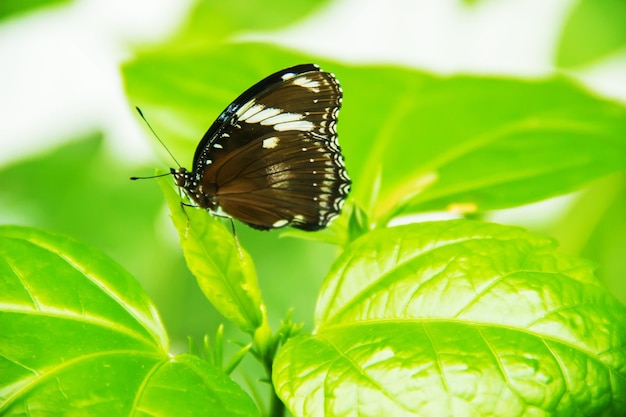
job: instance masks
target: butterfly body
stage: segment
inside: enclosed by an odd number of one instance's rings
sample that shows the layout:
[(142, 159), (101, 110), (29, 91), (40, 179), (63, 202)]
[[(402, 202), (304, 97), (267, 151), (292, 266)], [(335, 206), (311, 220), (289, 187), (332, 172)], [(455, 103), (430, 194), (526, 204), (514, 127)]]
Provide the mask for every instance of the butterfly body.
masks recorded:
[(286, 226), (312, 231), (324, 228), (338, 215), (349, 191), (351, 182), (346, 172), (340, 147), (337, 141), (336, 124), (343, 92), (333, 75), (312, 64), (305, 64), (285, 69), (267, 77), (244, 92), (220, 114), (201, 140), (195, 152), (192, 172), (184, 168), (170, 169), (175, 181), (198, 206), (214, 212), (220, 210), (254, 228), (265, 230)]

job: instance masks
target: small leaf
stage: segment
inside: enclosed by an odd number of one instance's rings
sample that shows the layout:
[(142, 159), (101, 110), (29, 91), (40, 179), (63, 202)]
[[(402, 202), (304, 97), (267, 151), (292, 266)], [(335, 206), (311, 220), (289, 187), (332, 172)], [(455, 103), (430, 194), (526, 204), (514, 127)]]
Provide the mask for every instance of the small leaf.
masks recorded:
[(253, 263), (250, 257), (234, 238), (233, 233), (224, 226), (221, 221), (203, 209), (181, 206), (180, 196), (175, 192), (170, 176), (157, 179), (169, 206), (172, 219), (179, 235), (187, 265), (196, 278), (201, 289), (217, 310), (229, 320), (235, 323), (244, 331), (252, 333), (265, 322), (264, 308)]
[(214, 352), (213, 359), (214, 363), (217, 367), (221, 369), (223, 365), (224, 335), (224, 326), (225, 325), (221, 324), (216, 331), (214, 347)]
[(230, 375), (241, 362), (245, 358), (252, 347), (252, 344), (248, 344), (243, 347), (235, 353), (224, 367), (224, 372), (226, 375)]
[(590, 263), (556, 254), (554, 241), (515, 228), (463, 220), (416, 224), (373, 231), (349, 245), (332, 268), (318, 299), (315, 335), (301, 335), (289, 340), (279, 353), (274, 368), (275, 389), (296, 416), (336, 416), (352, 414), (361, 416), (470, 415), (495, 415), (518, 416), (552, 415), (619, 416), (626, 407), (626, 310), (595, 280)]
[(102, 416), (134, 415), (191, 416), (245, 416), (258, 415), (255, 405), (239, 386), (217, 369), (190, 355), (170, 357), (167, 352), (168, 340), (154, 307), (137, 282), (124, 270), (96, 250), (66, 238), (32, 229), (0, 226), (0, 406), (1, 416), (48, 415), (79, 415)]
[(203, 338), (203, 352), (205, 360), (212, 365), (219, 367), (219, 366), (216, 362), (214, 355), (213, 346), (211, 342), (210, 336), (206, 333)]

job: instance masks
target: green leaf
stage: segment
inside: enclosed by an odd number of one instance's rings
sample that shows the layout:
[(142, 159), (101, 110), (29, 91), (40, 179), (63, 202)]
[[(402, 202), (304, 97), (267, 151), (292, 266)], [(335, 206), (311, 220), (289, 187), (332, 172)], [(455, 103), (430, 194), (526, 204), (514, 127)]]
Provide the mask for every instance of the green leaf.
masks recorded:
[(170, 357), (167, 352), (167, 336), (152, 304), (136, 281), (116, 264), (96, 250), (70, 239), (28, 228), (0, 226), (0, 376), (0, 413), (4, 416), (84, 415), (97, 416), (130, 415), (198, 415), (245, 416), (259, 415), (250, 398), (228, 377), (199, 359), (188, 355)]
[(622, 0), (579, 0), (575, 4), (565, 24), (557, 47), (556, 64), (561, 67), (570, 68), (593, 64), (597, 61), (626, 50), (626, 3)]
[(183, 25), (179, 34), (173, 39), (171, 44), (183, 49), (190, 48), (209, 47), (239, 33), (254, 32), (269, 30), (276, 30), (287, 25), (292, 25), (305, 18), (314, 11), (323, 7), (330, 1), (326, 0), (302, 0), (290, 3), (286, 8), (283, 0), (252, 1), (248, 0), (231, 0), (227, 2), (205, 0), (197, 1), (190, 13), (188, 21)]
[[(356, 71), (338, 71), (345, 93), (344, 107), (340, 117), (340, 135), (349, 171), (354, 180), (353, 195), (376, 223), (381, 224), (396, 216), (428, 211), (474, 212), (518, 206), (576, 190), (595, 178), (626, 168), (626, 109), (621, 105), (594, 97), (561, 76), (543, 80), (522, 80), (461, 76), (442, 78), (410, 70), (387, 68), (363, 68)], [(368, 114), (371, 103), (387, 103), (376, 107), (376, 115)]]
[(69, 140), (55, 149), (0, 168), (0, 209), (3, 215), (18, 222), (69, 235), (100, 248), (121, 262), (133, 271), (145, 271), (146, 276), (152, 276), (164, 270), (164, 264), (156, 265), (152, 262), (154, 250), (164, 251), (170, 248), (164, 244), (158, 245), (149, 244), (137, 245), (133, 238), (138, 235), (153, 235), (155, 221), (162, 205), (154, 184), (131, 182), (128, 177), (142, 171), (137, 167), (132, 167), (111, 157), (100, 133)]
[(5, 19), (15, 17), (25, 13), (40, 10), (48, 7), (67, 4), (71, 3), (71, 0), (2, 0), (0, 3), (0, 22)]
[(265, 311), (253, 262), (248, 254), (235, 239), (232, 232), (223, 225), (222, 221), (204, 210), (193, 207), (182, 207), (181, 198), (175, 191), (170, 176), (157, 179), (169, 206), (171, 217), (178, 232), (187, 264), (194, 275), (202, 291), (220, 313), (248, 333), (253, 333), (266, 323)]
[(154, 181), (129, 181), (131, 175), (144, 175), (154, 172), (154, 162), (143, 166), (132, 165), (113, 156), (99, 133), (83, 137), (71, 138), (56, 148), (0, 168), (0, 215), (5, 222), (31, 226), (70, 236), (82, 242), (95, 246), (119, 262), (140, 281), (159, 310), (171, 338), (176, 341), (192, 334), (197, 337), (206, 332), (207, 323), (219, 319), (219, 314), (212, 310), (202, 295), (193, 291), (195, 283), (184, 262), (181, 250), (172, 248), (171, 236), (159, 232), (168, 221), (164, 216), (164, 201), (158, 186)]
[[(626, 195), (626, 175), (621, 174), (607, 179), (597, 184), (593, 189), (581, 196), (578, 204), (562, 221), (559, 228), (563, 231), (568, 225), (567, 234), (573, 242), (582, 242), (584, 246), (579, 248), (581, 255), (597, 261), (601, 267), (598, 271), (599, 277), (619, 300), (626, 306), (626, 288), (624, 284), (626, 275), (626, 263), (623, 256), (626, 250)], [(578, 225), (574, 231), (571, 227), (572, 223)], [(584, 235), (579, 237), (576, 233)]]
[(626, 407), (626, 310), (597, 281), (588, 262), (556, 254), (554, 241), (512, 227), (463, 220), (416, 224), (373, 231), (350, 244), (334, 265), (319, 295), (314, 335), (301, 335), (289, 340), (278, 355), (274, 367), (274, 382), (278, 392), (295, 416), (338, 416), (350, 413), (361, 416), (478, 415), (535, 416), (619, 416)]
[(146, 386), (141, 403), (136, 407), (147, 416), (157, 415), (176, 416), (186, 415), (199, 416), (240, 416), (251, 417), (260, 415), (256, 407), (248, 395), (226, 375), (216, 368), (195, 356), (182, 354), (162, 364), (150, 378), (150, 384)]
[[(181, 143), (187, 141), (185, 154), (191, 155), (204, 131), (228, 104), (247, 87), (275, 70), (300, 62), (315, 61), (338, 76), (344, 91), (344, 100), (338, 123), (339, 139), (353, 183), (351, 195), (372, 223), (382, 225), (393, 217), (427, 211), (474, 212), (518, 206), (577, 190), (592, 180), (626, 168), (626, 109), (621, 105), (595, 97), (564, 77), (530, 80), (461, 76), (443, 78), (415, 70), (386, 67), (350, 67), (279, 49), (265, 44), (238, 43), (217, 48), (181, 52), (172, 48), (141, 56), (123, 67), (127, 91), (131, 101), (147, 108), (146, 114), (156, 114), (157, 130)], [(337, 223), (347, 229), (348, 222), (341, 217)], [(348, 235), (338, 231), (337, 236)]]

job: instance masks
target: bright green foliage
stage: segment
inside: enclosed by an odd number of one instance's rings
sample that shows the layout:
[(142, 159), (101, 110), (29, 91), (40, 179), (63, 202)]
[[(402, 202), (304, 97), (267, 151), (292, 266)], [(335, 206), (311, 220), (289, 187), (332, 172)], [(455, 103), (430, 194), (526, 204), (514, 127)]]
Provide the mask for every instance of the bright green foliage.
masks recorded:
[(16, 227), (0, 227), (0, 416), (47, 416), (66, 415), (121, 416), (125, 415), (252, 416), (258, 412), (248, 396), (222, 372), (196, 357), (187, 355), (168, 356), (167, 336), (152, 304), (136, 281), (116, 264), (94, 249), (66, 238), (32, 229)]
[(297, 416), (391, 415), (398, 416), (438, 415), (445, 416), (619, 416), (626, 408), (626, 310), (595, 280), (590, 263), (556, 254), (554, 241), (512, 227), (461, 220), (408, 225), (369, 233), (347, 247), (328, 275), (318, 299), (315, 334), (293, 337), (279, 354), (273, 370), (277, 391)]
[(182, 27), (180, 33), (175, 36), (171, 44), (181, 50), (186, 50), (200, 47), (205, 48), (227, 41), (229, 37), (245, 31), (249, 32), (267, 30), (276, 30), (284, 26), (295, 24), (328, 3), (328, 0), (300, 0), (296, 2), (291, 2), (286, 8), (283, 0), (270, 0), (258, 1), (240, 0), (218, 1), (203, 0), (196, 2), (188, 20)]
[(568, 68), (596, 64), (599, 60), (610, 58), (612, 54), (618, 55), (626, 52), (626, 3), (622, 0), (579, 0), (573, 4), (570, 14), (563, 28), (556, 54), (556, 65)]
[[(243, 226), (236, 228), (241, 245), (227, 223), (198, 208), (184, 207), (170, 176), (159, 179), (187, 263), (205, 297), (224, 317), (249, 335), (234, 354), (227, 352), (229, 335), (220, 327), (213, 338), (205, 338), (200, 359), (194, 353), (170, 356), (168, 338), (151, 302), (135, 279), (99, 252), (57, 235), (19, 227), (0, 227), (0, 416), (92, 415), (97, 416), (259, 416), (258, 408), (270, 408), (270, 416), (283, 416), (285, 404), (295, 417), (316, 416), (623, 416), (626, 409), (626, 310), (596, 281), (591, 263), (559, 254), (553, 241), (516, 228), (464, 220), (415, 224), (386, 228), (393, 218), (431, 211), (474, 213), (522, 205), (578, 190), (597, 178), (626, 169), (626, 107), (598, 97), (563, 75), (534, 79), (458, 75), (445, 77), (412, 69), (389, 66), (350, 66), (259, 43), (230, 42), (243, 33), (281, 28), (307, 16), (325, 2), (235, 2), (199, 1), (182, 29), (166, 43), (140, 51), (121, 69), (131, 108), (139, 105), (160, 136), (187, 169), (200, 138), (223, 109), (246, 88), (277, 69), (312, 61), (338, 76), (345, 93), (337, 131), (353, 186), (344, 214), (322, 233), (288, 233), (334, 244), (338, 252), (274, 239), (276, 232), (262, 233)], [(102, 155), (99, 136), (0, 170), (0, 198), (4, 216), (64, 233), (107, 249), (150, 285), (164, 276), (176, 288), (186, 289), (179, 251), (158, 241), (160, 203), (153, 184), (126, 181), (130, 175), (146, 175), (145, 168), (126, 168)], [(566, 27), (558, 60), (563, 65), (579, 65), (618, 50), (623, 41), (615, 24), (605, 26), (608, 41), (580, 49), (576, 35), (585, 21), (577, 13), (614, 7), (615, 22), (620, 22), (617, 3), (582, 1)], [(307, 311), (327, 265), (340, 252), (318, 295), (313, 334), (288, 314), (274, 334), (269, 327), (292, 305), (298, 314)], [(273, 382), (268, 402), (263, 375), (246, 376), (258, 405), (225, 374), (247, 364), (251, 355)], [(619, 241), (606, 231), (596, 238), (609, 259), (621, 263)], [(624, 217), (618, 206), (602, 227), (618, 236)], [(180, 316), (204, 330), (213, 320), (182, 312)], [(576, 234), (579, 221), (566, 224)], [(260, 284), (249, 251), (259, 267)]]
[(623, 258), (626, 251), (626, 194), (626, 175), (610, 177), (610, 181), (604, 182), (601, 187), (594, 189), (595, 193), (585, 193), (585, 199), (581, 201), (581, 208), (570, 218), (563, 219), (565, 229), (570, 224), (583, 225), (596, 219), (586, 214), (590, 211), (586, 207), (596, 208), (599, 203), (604, 203), (607, 208), (596, 225), (591, 236), (582, 236), (576, 239), (577, 229), (567, 229), (573, 237), (568, 241), (583, 241), (585, 246), (581, 253), (583, 257), (595, 260), (600, 266), (597, 273), (609, 289), (622, 303), (626, 305), (626, 287), (625, 283), (626, 271), (626, 263)]
[[(331, 231), (306, 236), (347, 246), (324, 284), (318, 300), (315, 334), (292, 337), (278, 353), (273, 379), (277, 392), (295, 416), (394, 415), (618, 415), (626, 407), (624, 358), (625, 310), (598, 284), (587, 263), (557, 255), (552, 241), (512, 228), (468, 222), (435, 223), (383, 229), (389, 220), (399, 216), (438, 210), (469, 213), (516, 206), (571, 192), (595, 179), (626, 168), (626, 108), (595, 96), (562, 76), (536, 80), (467, 76), (442, 77), (414, 70), (389, 67), (348, 67), (335, 62), (314, 61), (337, 75), (345, 92), (338, 128), (349, 174), (354, 182), (347, 213), (335, 222)], [(171, 46), (140, 56), (123, 68), (129, 97), (156, 117), (159, 131), (185, 145), (189, 156), (209, 124), (240, 92), (264, 76), (286, 66), (312, 60), (307, 56), (263, 44), (239, 43), (235, 54), (232, 46), (197, 47), (182, 51)]]
[(41, 10), (53, 6), (68, 4), (72, 2), (71, 0), (2, 0), (0, 3), (0, 21), (5, 19), (17, 17), (23, 14)]
[[(16, 223), (51, 231), (69, 236), (100, 249), (121, 264), (140, 282), (158, 309), (171, 339), (175, 341), (192, 334), (199, 338), (206, 330), (206, 322), (219, 318), (217, 312), (202, 310), (207, 304), (200, 293), (190, 298), (187, 288), (195, 285), (194, 278), (187, 269), (180, 249), (172, 246), (171, 234), (159, 234), (159, 225), (168, 222), (163, 215), (165, 202), (157, 184), (154, 180), (130, 181), (129, 177), (135, 175), (147, 175), (154, 172), (155, 162), (142, 166), (133, 165), (112, 156), (106, 141), (99, 133), (74, 138), (52, 150), (0, 167), (0, 211), (5, 223)], [(193, 331), (201, 324), (203, 329)]]
[(0, 169), (0, 197), (3, 212), (18, 219), (27, 218), (29, 225), (75, 237), (79, 240), (100, 248), (106, 248), (106, 252), (132, 272), (140, 270), (144, 272), (140, 278), (153, 278), (170, 268), (172, 255), (162, 255), (158, 265), (153, 262), (155, 250), (162, 252), (170, 248), (152, 237), (149, 242), (139, 245), (135, 240), (137, 236), (153, 235), (155, 219), (163, 203), (157, 187), (149, 182), (130, 182), (128, 177), (146, 172), (146, 167), (132, 167), (118, 160), (111, 160), (101, 133), (78, 137), (49, 152), (13, 163)]
[[(565, 79), (522, 80), (459, 76), (446, 79), (412, 71), (391, 69), (363, 69), (354, 87), (348, 77), (343, 86), (356, 94), (353, 103), (346, 97), (346, 107), (352, 106), (343, 113), (343, 144), (349, 155), (356, 153), (359, 163), (348, 166), (371, 189), (355, 188), (357, 198), (369, 208), (371, 220), (388, 219), (397, 215), (436, 210), (474, 212), (517, 206), (572, 191), (595, 178), (626, 168), (626, 111), (623, 106), (595, 98)], [(358, 118), (358, 114), (371, 100), (388, 102), (377, 117)], [(366, 88), (366, 79), (377, 80), (380, 89)], [(358, 146), (356, 138), (366, 139), (370, 146)], [(401, 96), (393, 97), (389, 91), (402, 92)]]
[(196, 278), (200, 287), (205, 295), (226, 318), (235, 323), (243, 330), (250, 333), (261, 327), (265, 320), (263, 305), (254, 267), (250, 257), (234, 238), (233, 232), (227, 229), (220, 220), (204, 210), (199, 210), (193, 207), (184, 208), (181, 204), (180, 196), (174, 190), (170, 177), (159, 178), (159, 183), (166, 197), (174, 223), (178, 232), (188, 266)]

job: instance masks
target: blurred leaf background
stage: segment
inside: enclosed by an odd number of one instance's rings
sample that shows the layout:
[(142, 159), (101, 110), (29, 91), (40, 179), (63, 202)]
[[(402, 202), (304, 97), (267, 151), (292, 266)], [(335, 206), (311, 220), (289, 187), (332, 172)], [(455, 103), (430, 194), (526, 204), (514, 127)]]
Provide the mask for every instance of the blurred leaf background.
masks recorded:
[[(0, 92), (0, 222), (22, 224), (64, 233), (102, 249), (132, 273), (154, 299), (177, 352), (185, 350), (186, 337), (213, 333), (222, 319), (206, 301), (186, 267), (156, 181), (129, 182), (127, 177), (146, 174), (175, 165), (133, 112), (133, 105), (138, 105), (182, 164), (189, 167), (195, 146), (210, 123), (230, 100), (263, 76), (298, 59), (317, 62), (330, 71), (350, 70), (350, 63), (383, 63), (399, 67), (413, 67), (447, 76), (467, 73), (536, 77), (562, 70), (598, 93), (626, 103), (626, 3), (617, 0), (595, 1), (435, 1), (303, 1), (287, 8), (283, 1), (136, 1), (71, 0), (67, 1), (0, 2)], [(599, 263), (598, 273), (617, 297), (626, 304), (626, 263), (622, 262), (626, 246), (626, 180), (620, 173), (596, 181), (583, 191), (537, 204), (494, 212), (488, 219), (524, 226), (559, 239), (562, 252), (589, 258)], [(254, 260), (272, 325), (293, 308), (295, 319), (311, 329), (315, 295), (336, 253), (334, 246), (280, 236), (277, 232), (261, 233), (239, 225), (237, 235)], [(354, 124), (370, 121), (389, 111), (385, 102), (368, 101), (367, 90), (350, 91), (367, 114), (347, 114)], [(376, 175), (377, 166), (359, 161), (358, 140), (345, 148), (347, 161), (361, 174)], [(454, 120), (454, 94), (450, 95), (449, 114), (432, 113), (429, 124), (447, 126)], [(398, 96), (404, 87), (391, 79), (370, 88)], [(202, 86), (182, 82), (200, 72), (213, 82)], [(419, 151), (420, 142), (401, 142), (407, 153)], [(212, 49), (211, 59), (192, 53), (200, 48)], [(327, 67), (333, 61), (344, 61), (346, 66)], [(141, 66), (127, 64), (141, 55)], [(419, 138), (420, 122), (411, 126)], [(126, 93), (142, 102), (128, 101)], [(167, 108), (157, 105), (167, 100)]]

